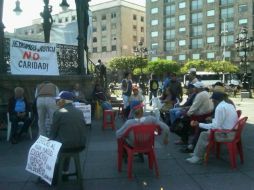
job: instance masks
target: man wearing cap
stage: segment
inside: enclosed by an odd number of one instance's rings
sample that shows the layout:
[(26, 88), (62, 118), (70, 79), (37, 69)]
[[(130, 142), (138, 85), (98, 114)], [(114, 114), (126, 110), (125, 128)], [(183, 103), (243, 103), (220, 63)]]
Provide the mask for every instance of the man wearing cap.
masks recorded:
[[(168, 139), (169, 129), (167, 125), (159, 120), (157, 120), (154, 116), (148, 115), (150, 116), (143, 116), (143, 108), (144, 104), (139, 102), (140, 101), (133, 101), (130, 106), (134, 113), (134, 118), (126, 121), (121, 128), (116, 131), (116, 136), (117, 138), (121, 138), (122, 136), (128, 128), (134, 125), (139, 124), (154, 124), (159, 125), (162, 131), (163, 141), (164, 145), (168, 143)], [(133, 143), (133, 136), (129, 136), (126, 140), (131, 146)]]
[[(63, 91), (59, 93), (60, 94), (56, 98), (59, 109), (54, 112), (53, 118), (52, 129), (50, 133), (50, 139), (52, 139), (58, 141), (62, 143), (61, 151), (82, 151), (85, 147), (85, 143), (86, 139), (85, 136), (86, 126), (85, 119), (83, 115), (82, 111), (74, 107), (73, 103), (74, 97), (73, 93), (67, 91)], [(68, 171), (69, 161), (68, 159), (64, 165), (64, 171)]]
[(209, 129), (223, 129), (230, 130), (234, 127), (237, 122), (238, 118), (237, 113), (235, 108), (232, 104), (228, 103), (224, 100), (225, 98), (225, 94), (221, 92), (213, 92), (211, 98), (214, 104), (215, 108), (215, 115), (212, 121), (213, 122), (208, 124), (206, 123), (200, 123), (197, 121), (191, 121), (191, 126), (197, 127), (208, 130), (209, 131), (202, 131), (200, 135), (192, 156), (191, 158), (186, 159), (186, 161), (193, 164), (200, 163), (205, 153), (206, 147), (208, 144), (208, 138), (210, 133)]
[[(207, 118), (206, 117), (210, 116), (213, 110), (213, 104), (210, 98), (210, 97), (209, 93), (205, 90), (204, 91), (204, 86), (202, 82), (199, 81), (193, 84), (195, 89), (197, 93), (195, 97), (191, 106), (186, 114), (187, 117), (183, 118), (188, 121), (189, 121), (189, 118), (194, 118), (192, 117), (198, 118), (199, 121), (203, 121)], [(200, 130), (196, 130), (193, 138), (191, 142), (188, 146), (187, 148), (181, 149), (181, 151), (186, 153), (193, 152), (193, 150), (197, 142), (199, 135), (202, 130), (198, 129)], [(183, 131), (182, 131), (181, 135), (180, 135), (184, 142), (188, 142), (189, 138), (189, 134), (192, 129), (191, 128), (189, 125), (184, 125)]]

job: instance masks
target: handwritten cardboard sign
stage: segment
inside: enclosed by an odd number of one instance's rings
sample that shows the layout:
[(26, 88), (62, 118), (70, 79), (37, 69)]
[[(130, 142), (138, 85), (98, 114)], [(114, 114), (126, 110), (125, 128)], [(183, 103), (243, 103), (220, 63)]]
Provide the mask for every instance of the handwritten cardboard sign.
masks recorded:
[(29, 151), (26, 168), (26, 170), (36, 175), (41, 177), (44, 180), (51, 185), (52, 183), (53, 176), (58, 153), (62, 144), (62, 143), (56, 141), (50, 140), (47, 137), (43, 136), (39, 136), (39, 137), (36, 141), (31, 147)]
[(74, 106), (82, 111), (86, 122), (86, 124), (91, 124), (91, 106), (90, 104), (86, 105), (87, 104), (75, 102), (74, 105)]

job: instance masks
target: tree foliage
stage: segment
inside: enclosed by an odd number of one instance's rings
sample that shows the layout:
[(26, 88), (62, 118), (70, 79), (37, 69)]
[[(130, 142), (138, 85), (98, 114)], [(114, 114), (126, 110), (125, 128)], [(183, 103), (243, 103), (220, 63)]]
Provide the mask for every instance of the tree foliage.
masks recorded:
[(153, 73), (157, 75), (157, 76), (161, 76), (166, 72), (172, 72), (179, 73), (180, 71), (180, 65), (174, 61), (158, 59), (159, 60), (154, 61), (150, 61), (148, 64), (147, 69), (149, 73)]
[(234, 73), (238, 72), (239, 68), (230, 62), (228, 61), (214, 61), (196, 60), (190, 60), (181, 68), (181, 72), (183, 73), (187, 73), (188, 72), (190, 68), (196, 68), (197, 71), (209, 71), (217, 73)]
[(123, 57), (116, 57), (112, 59), (109, 63), (109, 67), (113, 70), (116, 70), (129, 71), (133, 73), (134, 70), (140, 68), (138, 69), (145, 68), (147, 64), (147, 59), (143, 59), (145, 58), (131, 56), (125, 57), (121, 56)]

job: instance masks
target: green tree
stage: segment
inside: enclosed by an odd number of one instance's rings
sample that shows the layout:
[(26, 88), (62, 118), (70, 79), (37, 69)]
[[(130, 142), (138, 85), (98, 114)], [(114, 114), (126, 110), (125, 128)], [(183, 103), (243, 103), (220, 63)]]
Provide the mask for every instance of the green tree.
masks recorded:
[(228, 61), (209, 61), (211, 62), (207, 62), (207, 70), (210, 71), (218, 73), (235, 73), (239, 71), (239, 68), (235, 65)]
[(134, 70), (139, 68), (140, 69), (145, 68), (147, 64), (147, 60), (143, 58), (139, 57), (129, 56), (127, 57), (116, 57), (112, 59), (109, 63), (109, 66), (112, 70), (116, 70), (129, 71), (133, 73)]
[(201, 60), (188, 60), (181, 69), (181, 73), (186, 74), (184, 73), (188, 73), (189, 69), (192, 68), (196, 68), (197, 71), (202, 71), (206, 70), (207, 65), (207, 61)]
[(147, 66), (147, 70), (149, 73), (153, 73), (157, 75), (157, 76), (161, 76), (166, 72), (173, 72), (178, 73), (180, 72), (180, 68), (181, 66), (177, 63), (174, 61), (159, 59), (155, 61), (150, 61)]

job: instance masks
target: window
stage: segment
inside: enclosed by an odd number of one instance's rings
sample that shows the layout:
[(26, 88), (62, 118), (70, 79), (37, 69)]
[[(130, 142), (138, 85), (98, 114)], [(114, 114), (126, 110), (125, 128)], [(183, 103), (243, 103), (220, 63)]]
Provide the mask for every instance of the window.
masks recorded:
[(93, 53), (97, 53), (97, 47), (93, 47)]
[(71, 19), (72, 21), (76, 20), (76, 16), (72, 16)]
[(186, 40), (179, 40), (179, 44), (178, 42), (179, 46), (185, 46), (186, 44)]
[(207, 37), (207, 43), (210, 43), (208, 44), (213, 43), (215, 42), (215, 37)]
[(133, 20), (137, 20), (137, 15), (134, 14), (133, 16)]
[(101, 16), (101, 20), (106, 20), (106, 14), (104, 14)]
[(211, 10), (207, 11), (207, 16), (214, 16), (215, 14), (215, 10)]
[(175, 17), (168, 17), (170, 18), (166, 18), (166, 27), (174, 27), (175, 25)]
[(135, 25), (133, 25), (133, 30), (136, 31), (137, 30), (137, 26)]
[(141, 16), (141, 22), (144, 22), (144, 18), (145, 17)]
[(223, 47), (224, 43), (225, 41), (225, 45), (228, 46), (234, 45), (234, 36), (232, 35), (229, 35), (225, 36), (221, 36), (221, 43)]
[(151, 61), (157, 61), (158, 59), (158, 57), (153, 57), (152, 56)]
[(116, 18), (116, 13), (114, 12), (111, 13), (111, 18), (114, 19), (112, 18)]
[(233, 18), (234, 16), (234, 8), (232, 7), (230, 8), (225, 8), (221, 9), (221, 18), (225, 18), (223, 19), (228, 18)]
[(158, 25), (158, 20), (152, 20), (151, 23), (152, 26)]
[(216, 1), (214, 0), (207, 0), (208, 5), (210, 3), (214, 3)]
[(116, 51), (116, 45), (112, 45), (111, 48), (112, 51)]
[(151, 0), (151, 2), (155, 2), (159, 0)]
[(208, 30), (216, 28), (215, 27), (215, 23), (209, 23), (208, 22), (207, 27)]
[(197, 10), (202, 9), (202, 1), (204, 0), (192, 0), (191, 5), (191, 10)]
[(173, 60), (173, 56), (166, 56), (166, 60), (171, 60), (172, 61)]
[(112, 23), (111, 25), (111, 29), (116, 29), (117, 27), (116, 23)]
[(101, 39), (102, 44), (103, 43), (107, 43), (107, 36), (102, 36)]
[(137, 36), (133, 36), (133, 41), (136, 42), (137, 40)]
[(93, 22), (96, 22), (97, 21), (97, 17), (95, 16), (93, 16), (92, 19)]
[(158, 43), (152, 43), (151, 45), (151, 49), (153, 49), (153, 50), (158, 48)]
[(179, 27), (179, 32), (181, 33), (185, 33), (186, 32), (186, 28), (185, 27), (181, 27), (180, 29)]
[(181, 54), (180, 56), (179, 54), (179, 61), (183, 61), (186, 60), (186, 55), (185, 54)]
[(151, 14), (154, 14), (158, 13), (158, 8), (152, 8), (151, 10)]
[(65, 17), (65, 22), (68, 22), (69, 20), (69, 18), (67, 17)]
[(200, 54), (192, 54), (192, 59), (196, 60), (200, 59)]
[(213, 52), (208, 52), (207, 55), (207, 59), (214, 59), (215, 57), (215, 53)]
[(230, 22), (225, 22), (221, 23), (221, 32), (223, 32), (225, 26), (225, 30), (228, 32), (234, 32), (234, 22), (232, 21)]
[(203, 39), (202, 38), (198, 38), (196, 39), (192, 39), (191, 44), (191, 45), (193, 49), (202, 48), (203, 46)]
[(60, 19), (62, 18), (58, 19), (58, 23), (62, 23), (62, 19)]
[(246, 25), (248, 23), (248, 19), (239, 19), (239, 25)]
[(97, 41), (97, 37), (93, 37), (93, 42), (96, 43)]
[(141, 27), (140, 30), (143, 34), (144, 32), (144, 27)]
[(185, 15), (180, 15), (179, 17), (179, 21), (183, 21), (186, 20), (186, 15), (184, 14)]
[(107, 51), (107, 47), (106, 46), (102, 46), (102, 52), (106, 52)]
[(201, 23), (202, 21), (202, 13), (201, 12), (199, 13), (194, 13), (191, 15), (191, 19), (192, 23)]
[(175, 5), (168, 5), (170, 6), (166, 6), (166, 13), (164, 14), (169, 15), (174, 15), (176, 10)]
[(185, 8), (186, 6), (186, 2), (180, 2), (178, 8), (179, 6), (179, 9)]
[(107, 27), (106, 29), (106, 25), (102, 25), (101, 28), (102, 31), (106, 31)]
[(248, 10), (248, 6), (245, 4), (241, 4), (243, 5), (239, 5), (238, 9), (239, 13), (247, 12)]
[(199, 26), (192, 26), (192, 36), (195, 36), (193, 37), (198, 36), (202, 35), (202, 25), (197, 25)]
[(171, 41), (173, 42), (166, 42), (166, 50), (169, 51), (174, 51), (175, 49), (175, 41)]
[(220, 4), (223, 5), (233, 4), (234, 2), (234, 0), (220, 0)]
[(151, 33), (151, 37), (158, 37), (158, 31), (154, 31), (152, 32)]
[(174, 39), (175, 37), (175, 30), (173, 29), (171, 30), (167, 30), (166, 33), (166, 39)]

